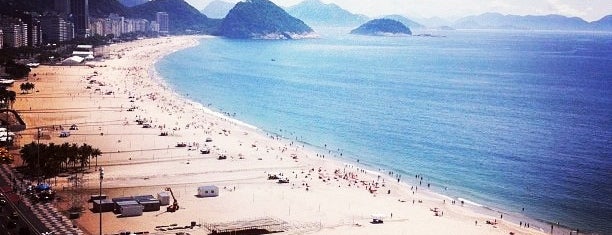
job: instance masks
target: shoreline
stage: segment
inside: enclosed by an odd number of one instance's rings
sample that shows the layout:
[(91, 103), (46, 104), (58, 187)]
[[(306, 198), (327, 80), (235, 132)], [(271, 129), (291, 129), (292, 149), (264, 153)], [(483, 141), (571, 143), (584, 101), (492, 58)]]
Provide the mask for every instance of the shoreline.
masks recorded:
[[(220, 118), (226, 119), (232, 123), (256, 130), (262, 134), (271, 135), (275, 135), (283, 139), (288, 142), (294, 142), (302, 144), (306, 146), (307, 151), (314, 153), (322, 153), (327, 150), (331, 150), (332, 156), (327, 156), (327, 160), (339, 165), (354, 165), (374, 176), (379, 175), (386, 178), (390, 183), (397, 179), (385, 174), (386, 169), (380, 167), (377, 172), (375, 164), (371, 166), (358, 162), (350, 162), (359, 158), (354, 156), (338, 156), (338, 151), (328, 149), (321, 146), (317, 146), (302, 140), (293, 140), (288, 136), (284, 136), (278, 133), (272, 132), (224, 114), (207, 107), (203, 104), (186, 97), (173, 89), (171, 89), (166, 80), (158, 73), (156, 64), (166, 56), (179, 51), (186, 50), (199, 45), (202, 40), (209, 39), (214, 37), (198, 38), (198, 44), (190, 47), (179, 49), (160, 57), (152, 66), (153, 73), (157, 80), (162, 85), (166, 87), (180, 99), (183, 99), (195, 105), (199, 105), (205, 111)], [(423, 191), (432, 198), (436, 198), (463, 201), (475, 212), (490, 216), (494, 214), (501, 214), (512, 217), (516, 226), (516, 221), (535, 223), (535, 229), (545, 233), (545, 225), (555, 224), (551, 221), (530, 217), (517, 211), (509, 211), (502, 208), (497, 208), (475, 202), (458, 196), (454, 197), (447, 195), (442, 192), (427, 188)], [(555, 232), (569, 233), (572, 229), (560, 225)], [(400, 185), (407, 189), (410, 185), (406, 181), (402, 181)], [(411, 179), (411, 177), (406, 178)]]
[[(317, 151), (316, 146), (307, 146), (315, 149), (310, 149), (305, 147), (301, 147), (303, 148), (293, 146), (293, 141), (285, 138), (279, 140), (277, 135), (277, 139), (271, 141), (266, 144), (266, 150), (269, 152), (274, 152), (279, 155), (277, 155), (277, 160), (273, 164), (278, 166), (277, 168), (273, 167), (265, 166), (260, 169), (284, 169), (282, 170), (290, 169), (302, 169), (300, 170), (309, 169), (303, 166), (321, 166), (333, 169), (342, 169), (342, 167), (352, 169), (352, 171), (357, 172), (363, 170), (366, 175), (364, 179), (372, 180), (374, 181), (377, 175), (382, 175), (380, 176), (388, 181), (386, 182), (393, 182), (394, 179), (385, 174), (369, 169), (370, 173), (365, 173), (366, 166), (345, 162), (349, 159), (336, 158), (334, 157), (323, 159), (314, 156), (318, 155)], [(210, 119), (214, 122), (218, 122), (222, 124), (216, 124), (221, 126), (229, 128), (233, 126), (236, 130), (241, 131), (250, 128), (251, 130), (247, 135), (251, 137), (251, 132), (256, 133), (253, 135), (262, 135), (257, 137), (254, 137), (255, 143), (251, 143), (254, 147), (256, 142), (259, 147), (259, 141), (271, 138), (273, 139), (276, 134), (268, 132), (257, 127), (250, 125), (239, 120), (235, 120), (222, 114), (205, 107), (204, 105), (191, 100), (188, 98), (181, 95), (177, 92), (170, 88), (170, 87), (166, 82), (157, 72), (155, 66), (156, 62), (163, 58), (163, 57), (179, 50), (183, 50), (198, 45), (187, 44), (183, 44), (181, 49), (175, 49), (169, 50), (157, 57), (149, 60), (153, 61), (149, 65), (148, 71), (152, 71), (153, 73), (145, 72), (146, 76), (152, 76), (154, 77), (148, 81), (153, 84), (147, 84), (150, 85), (155, 85), (156, 82), (159, 86), (157, 90), (153, 89), (153, 93), (155, 93), (155, 97), (159, 93), (166, 93), (160, 96), (168, 99), (174, 101), (179, 101), (178, 103), (183, 100), (187, 107), (183, 106), (182, 109), (188, 109), (193, 112), (197, 112), (197, 110), (204, 111), (198, 114), (204, 116), (209, 115), (206, 119)], [(447, 208), (453, 218), (456, 216), (455, 220), (463, 221), (465, 223), (466, 220), (465, 217), (471, 218), (473, 216), (484, 224), (484, 220), (489, 219), (493, 219), (491, 216), (478, 214), (474, 211), (470, 212), (463, 208), (452, 208), (448, 205), (446, 205), (451, 203), (443, 203), (438, 201), (437, 203), (433, 202), (434, 200), (440, 200), (443, 198), (451, 198), (449, 197), (430, 190), (425, 190), (425, 194), (422, 190), (416, 193), (426, 201), (431, 200), (432, 202), (426, 202), (427, 205), (421, 205), (416, 209), (422, 210), (424, 207), (425, 209), (430, 205), (440, 205), (445, 207), (444, 209), (446, 212)], [(493, 233), (498, 234), (507, 234), (508, 231), (514, 231), (519, 234), (541, 234), (540, 232), (533, 229), (530, 230), (521, 228), (517, 228), (518, 225), (510, 223), (500, 223), (500, 228), (488, 229), (479, 229), (481, 225), (475, 226), (472, 222), (471, 227), (469, 224), (457, 225), (461, 230), (459, 231), (465, 231), (466, 233), (481, 234), (489, 234)], [(196, 156), (200, 154), (195, 152), (195, 156), (192, 156), (188, 153), (185, 157), (184, 153), (174, 153), (180, 151), (180, 150), (173, 152), (173, 156), (177, 156), (177, 158), (172, 157), (169, 159), (163, 158), (165, 162), (160, 162), (161, 159), (155, 160), (155, 155), (153, 156), (152, 163), (148, 163), (146, 160), (150, 161), (147, 157), (143, 157), (137, 158), (133, 161), (131, 156), (129, 156), (127, 162), (133, 162), (137, 164), (138, 159), (144, 161), (143, 165), (163, 165), (169, 163), (173, 163), (177, 161), (185, 162), (185, 158), (188, 162), (193, 160), (193, 164), (198, 164), (194, 162), (201, 160)], [(345, 224), (338, 227), (332, 223), (331, 224), (325, 223), (326, 226), (321, 226), (317, 232), (315, 231), (314, 233), (321, 233), (325, 234), (332, 233), (337, 233), (339, 234), (351, 232), (360, 234), (365, 232), (366, 233), (373, 231), (380, 231), (378, 230), (368, 230), (371, 225), (369, 225), (361, 231), (359, 229), (363, 227), (349, 226)], [(382, 193), (377, 197), (386, 197), (386, 202), (382, 204), (385, 205), (385, 211), (389, 210), (389, 205), (394, 204), (390, 207), (394, 207), (398, 205), (396, 204), (388, 202), (390, 198), (388, 197), (393, 197), (395, 199), (399, 197), (398, 201), (402, 198), (406, 197), (410, 197), (410, 193), (407, 186), (400, 185), (396, 185), (393, 183), (387, 187), (394, 192), (393, 193), (392, 196), (388, 196)], [(285, 164), (282, 160), (282, 156), (286, 155), (285, 152), (275, 151), (278, 150), (276, 147), (277, 146), (283, 146), (284, 145), (288, 152), (296, 152), (299, 156), (300, 161), (304, 155), (306, 159), (304, 159), (306, 163), (289, 164)], [(117, 164), (119, 166), (123, 166), (123, 162), (126, 161), (126, 156), (122, 156), (122, 154), (125, 154), (125, 151), (118, 151), (116, 154), (119, 159), (109, 159), (108, 161), (100, 162), (100, 165), (108, 166), (112, 169), (105, 169), (109, 176), (116, 171), (113, 168), (113, 164)], [(441, 231), (435, 229), (439, 225), (434, 221), (429, 221), (434, 219), (427, 210), (425, 213), (421, 213), (421, 215), (430, 215), (426, 217), (429, 219), (415, 225), (409, 225), (408, 228), (413, 228), (410, 226), (417, 226), (423, 223), (425, 227), (429, 227), (433, 226), (435, 228), (429, 228), (432, 230), (424, 230), (423, 232), (426, 234), (434, 234), (431, 232), (440, 232), (444, 233), (445, 230)], [(144, 188), (154, 186), (158, 184), (152, 184), (148, 183), (142, 186), (131, 185), (131, 184), (122, 181), (110, 184), (109, 189), (113, 189), (112, 188), (125, 191), (125, 189), (138, 188)], [(253, 184), (257, 185), (262, 183), (256, 180), (264, 176), (260, 173), (250, 173), (246, 172), (250, 175), (254, 176), (256, 178), (245, 177), (249, 179), (242, 177), (245, 185), (239, 184), (243, 187), (249, 188), (248, 184)], [(85, 216), (89, 216), (87, 221), (79, 221), (80, 227), (90, 228), (85, 230), (90, 230), (96, 226), (95, 219), (97, 219), (96, 215), (87, 215), (87, 211)], [(390, 226), (389, 230), (384, 230), (391, 232), (395, 231), (395, 232), (399, 231), (401, 234), (402, 225), (399, 223), (393, 223), (395, 219), (390, 219), (393, 226)], [(349, 191), (349, 196), (351, 192), (352, 193), (364, 194), (363, 189), (359, 190), (355, 189), (350, 186), (347, 188), (338, 186), (342, 192)], [(144, 98), (142, 103), (145, 103), (145, 101), (153, 103), (153, 105), (149, 104), (141, 104), (155, 111), (155, 105), (159, 106), (164, 102), (156, 102), (155, 99), (152, 101)], [(189, 180), (178, 180), (175, 185), (196, 185), (202, 183), (197, 181), (193, 182), (193, 178), (190, 183)], [(231, 174), (235, 171), (239, 171), (241, 167), (230, 167), (221, 165), (222, 171)], [(90, 189), (95, 189), (96, 181), (97, 183), (95, 171), (94, 173), (88, 176), (91, 182), (89, 186)], [(315, 188), (321, 188), (321, 190), (328, 191), (326, 190), (332, 191), (329, 186), (324, 184), (320, 185), (312, 181), (313, 186), (310, 187)], [(368, 203), (367, 202), (371, 200), (378, 200), (376, 195), (372, 199), (370, 194), (366, 194), (366, 199), (361, 198), (359, 201)], [(177, 135), (179, 138), (172, 138), (175, 140), (180, 140), (181, 138), (180, 137), (186, 136), (191, 133), (182, 132), (179, 128), (179, 131), (173, 131), (181, 136)], [(119, 94), (123, 90), (129, 90), (127, 86), (121, 87), (119, 83), (118, 87), (114, 87)], [(253, 140), (244, 138), (237, 138), (242, 148), (242, 143), (248, 145), (247, 141)], [(139, 175), (137, 171), (132, 174), (124, 174), (124, 178), (126, 176), (133, 177), (134, 179), (138, 179)], [(198, 43), (202, 43), (205, 39), (201, 38), (196, 38), (198, 39), (190, 38)], [(220, 176), (221, 180), (217, 181), (206, 181), (209, 182), (228, 182), (227, 179), (222, 179), (225, 178)], [(263, 186), (269, 189), (273, 189), (277, 188), (275, 184), (271, 186)], [(256, 189), (251, 189), (249, 190), (254, 191), (253, 196), (253, 204), (255, 200)], [(210, 130), (207, 134), (216, 137), (217, 135)], [(107, 154), (112, 155), (112, 150), (108, 150), (111, 148), (106, 148)], [(239, 216), (234, 215), (230, 216), (235, 219), (243, 219)], [(259, 168), (246, 168), (254, 171), (260, 171)], [(169, 184), (163, 181), (159, 182), (159, 186), (160, 185), (167, 185)], [(317, 196), (316, 199), (321, 200), (325, 200), (325, 197)], [(367, 221), (370, 219), (365, 218), (360, 218), (361, 224), (363, 221)], [(101, 101), (96, 101), (99, 103), (103, 103), (105, 98), (106, 97), (102, 96)], [(453, 225), (457, 224), (457, 221), (451, 220), (450, 224)], [(166, 156), (170, 150), (170, 146), (169, 144), (166, 151)], [(99, 144), (94, 140), (91, 144), (95, 146)], [(139, 94), (147, 93), (148, 90), (144, 90), (144, 92), (141, 90)], [(124, 171), (127, 169), (117, 169), (116, 172)], [(303, 215), (299, 217), (309, 218), (309, 215)], [(108, 140), (98, 140), (98, 142), (108, 142)], [(239, 162), (239, 160), (232, 159), (233, 163)], [(286, 189), (279, 189), (284, 192), (289, 193)], [(127, 220), (120, 220), (120, 223), (127, 222)], [(65, 118), (61, 118), (64, 119), (64, 124), (68, 124)], [(213, 130), (217, 131), (221, 128), (213, 128)], [(138, 149), (136, 148), (131, 148), (132, 142), (130, 142), (130, 149)], [(138, 217), (134, 217), (134, 221), (138, 221)], [(172, 40), (163, 38), (162, 37), (161, 41), (166, 40)], [(144, 148), (142, 146), (139, 151), (142, 152)], [(271, 212), (271, 214), (280, 214), (277, 212)], [(396, 218), (399, 214), (401, 218), (401, 213), (396, 213)], [(121, 113), (125, 107), (121, 106)], [(410, 215), (406, 215), (406, 218), (410, 219)], [(230, 136), (235, 133), (231, 133), (225, 136)], [(433, 196), (425, 195), (428, 193), (432, 194)], [(104, 71), (102, 77), (108, 71)], [(85, 135), (85, 141), (87, 141), (87, 135)], [(125, 194), (116, 192), (113, 194)], [(131, 140), (138, 139), (138, 137), (135, 137)], [(147, 81), (144, 77), (142, 81)], [(249, 158), (254, 155), (249, 156), (244, 157)], [(281, 156), (280, 160), (278, 160), (278, 156)], [(152, 143), (154, 146), (159, 144)], [(197, 139), (203, 137), (194, 137)], [(187, 196), (186, 189), (185, 187), (185, 193)], [(132, 125), (128, 125), (127, 129)], [(123, 131), (127, 131), (130, 133), (128, 129)], [(354, 217), (354, 213), (348, 213), (353, 215)], [(106, 61), (101, 63), (106, 64)], [(189, 111), (184, 113), (189, 114)], [(114, 193), (109, 193), (110, 196)], [(436, 199), (436, 194), (439, 196)], [(350, 203), (348, 208), (351, 208)], [(343, 230), (338, 232), (338, 229)], [(119, 114), (120, 116), (126, 114)], [(445, 231), (448, 232), (455, 230)], [(137, 42), (133, 44), (139, 44)], [(85, 70), (89, 70), (86, 67)], [(147, 87), (142, 89), (148, 89)], [(139, 104), (141, 102), (135, 102)], [(95, 112), (95, 108), (94, 110), (91, 112)], [(31, 116), (29, 119), (33, 119)], [(159, 116), (157, 119), (161, 119)], [(225, 124), (221, 123), (225, 121)], [(242, 123), (245, 126), (241, 126)], [(246, 134), (249, 131), (245, 131)], [(152, 133), (148, 133), (149, 136)], [(257, 146), (257, 152), (259, 149)], [(211, 162), (207, 162), (208, 165)], [(161, 169), (165, 169), (163, 166)], [(263, 172), (269, 172), (267, 170)], [(230, 180), (231, 182), (236, 180)], [(309, 192), (303, 194), (309, 194)], [(333, 193), (329, 194), (333, 196)], [(133, 223), (132, 221), (127, 223)], [(33, 118), (36, 119), (41, 119), (39, 118)], [(273, 147), (269, 146), (276, 145)], [(172, 101), (167, 101), (170, 103)], [(114, 156), (109, 156), (111, 158)], [(398, 191), (401, 193), (396, 193)], [(319, 209), (321, 206), (319, 204)], [(494, 209), (489, 209), (492, 211)], [(97, 108), (100, 109), (100, 106)], [(144, 139), (139, 140), (143, 141)], [(295, 148), (295, 151), (292, 149)], [(100, 157), (104, 158), (105, 156)], [(96, 67), (95, 69), (100, 67)], [(19, 99), (23, 97), (19, 97)], [(171, 113), (170, 111), (167, 113)], [(177, 119), (181, 119), (180, 117)], [(127, 121), (127, 117), (125, 120)], [(179, 126), (178, 124), (175, 126)], [(234, 153), (237, 151), (233, 151)], [(152, 194), (155, 192), (151, 192)], [(312, 221), (312, 217), (310, 220)], [(90, 99), (91, 101), (91, 94)], [(17, 101), (20, 102), (21, 100)], [(164, 127), (165, 130), (165, 124)]]
[[(545, 224), (553, 224), (552, 221), (547, 221), (529, 217), (519, 212), (509, 212), (501, 208), (495, 208), (474, 202), (464, 198), (458, 197), (453, 197), (437, 191), (425, 188), (424, 192), (435, 198), (445, 198), (451, 200), (464, 201), (475, 213), (482, 213), (491, 216), (495, 213), (501, 213), (518, 219), (523, 218), (525, 222), (536, 223), (536, 225), (540, 223)], [(195, 105), (199, 105), (203, 109), (211, 114), (220, 118), (224, 118), (233, 123), (257, 130), (262, 134), (278, 136), (286, 141), (300, 143), (307, 146), (308, 151), (317, 153), (321, 153), (328, 149), (321, 146), (317, 146), (301, 140), (291, 140), (289, 136), (284, 136), (278, 133), (271, 132), (243, 121), (228, 116), (218, 111), (213, 110), (196, 101), (182, 95), (176, 91), (169, 89), (181, 99), (183, 99)], [(381, 168), (377, 171), (375, 165), (371, 166), (358, 162), (348, 162), (359, 158), (355, 157), (345, 156), (338, 156), (339, 151), (331, 150), (333, 155), (326, 160), (334, 162), (335, 164), (350, 165), (355, 165), (374, 176), (379, 175), (385, 178), (390, 182), (394, 182), (394, 178), (384, 173), (385, 169)], [(167, 82), (157, 71), (156, 63), (166, 56), (161, 56), (153, 65), (154, 75), (161, 84), (168, 87)], [(407, 189), (410, 185), (405, 181), (399, 184)], [(571, 231), (568, 227), (560, 227), (561, 231), (567, 232)], [(539, 227), (535, 227), (541, 232), (545, 232), (543, 226)], [(186, 50), (192, 47), (187, 47), (168, 54), (169, 55), (178, 51)], [(201, 37), (198, 41), (198, 45), (205, 39)]]

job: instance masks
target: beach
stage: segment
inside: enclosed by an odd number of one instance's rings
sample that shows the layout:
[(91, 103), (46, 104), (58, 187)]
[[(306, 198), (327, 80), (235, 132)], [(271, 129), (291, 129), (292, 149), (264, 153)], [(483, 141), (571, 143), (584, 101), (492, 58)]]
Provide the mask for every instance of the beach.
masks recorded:
[[(133, 231), (148, 231), (155, 234), (175, 234), (170, 232), (156, 230), (156, 226), (175, 224), (187, 225), (194, 221), (198, 224), (209, 224), (261, 218), (273, 218), (284, 222), (285, 234), (511, 234), (549, 234), (535, 227), (526, 228), (499, 215), (495, 216), (478, 212), (477, 206), (440, 195), (428, 190), (426, 185), (406, 185), (389, 174), (364, 168), (356, 162), (345, 162), (333, 157), (333, 152), (318, 151), (296, 142), (268, 133), (221, 113), (214, 112), (174, 92), (154, 70), (154, 63), (165, 55), (206, 42), (207, 38), (202, 36), (182, 36), (139, 40), (107, 46), (104, 51), (108, 57), (99, 61), (88, 62), (89, 66), (43, 66), (33, 69), (27, 81), (19, 81), (12, 87), (17, 88), (20, 82), (34, 82), (36, 91), (23, 94), (19, 92), (14, 107), (22, 116), (27, 125), (27, 130), (22, 132), (17, 144), (23, 145), (37, 140), (36, 135), (41, 127), (44, 138), (38, 140), (45, 143), (86, 143), (100, 149), (104, 153), (97, 160), (93, 158), (87, 174), (83, 174), (82, 204), (86, 209), (76, 223), (86, 234), (98, 234), (99, 216), (91, 211), (92, 204), (87, 202), (89, 195), (98, 193), (99, 175), (95, 166), (104, 167), (103, 193), (111, 198), (141, 195), (156, 195), (169, 187), (173, 191), (181, 208), (175, 212), (165, 212), (165, 205), (160, 211), (146, 212), (141, 216), (124, 218), (108, 212), (103, 214), (103, 234), (114, 234), (122, 230)], [(61, 210), (67, 210), (70, 185), (67, 177), (58, 177), (53, 185), (64, 199), (54, 203)], [(198, 186), (213, 185), (219, 187), (219, 197), (196, 197)], [(60, 131), (74, 125), (78, 128), (65, 138), (59, 138)], [(210, 234), (203, 226), (185, 230), (191, 234)], [(371, 224), (372, 216), (384, 218), (384, 224)], [(274, 175), (289, 182), (284, 184), (268, 178)], [(210, 149), (210, 154), (201, 154), (203, 149)], [(227, 156), (222, 161), (219, 156)]]

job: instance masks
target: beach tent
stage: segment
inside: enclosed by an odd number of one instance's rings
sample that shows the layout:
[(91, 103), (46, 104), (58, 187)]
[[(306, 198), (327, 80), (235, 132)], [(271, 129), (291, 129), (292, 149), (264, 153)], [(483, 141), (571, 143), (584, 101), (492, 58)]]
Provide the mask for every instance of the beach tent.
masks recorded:
[(62, 61), (62, 64), (65, 65), (73, 65), (82, 63), (84, 60), (84, 58), (77, 56), (72, 56)]
[(198, 196), (201, 197), (215, 197), (219, 195), (219, 190), (217, 186), (211, 185), (207, 185), (209, 186), (202, 186), (198, 187)]

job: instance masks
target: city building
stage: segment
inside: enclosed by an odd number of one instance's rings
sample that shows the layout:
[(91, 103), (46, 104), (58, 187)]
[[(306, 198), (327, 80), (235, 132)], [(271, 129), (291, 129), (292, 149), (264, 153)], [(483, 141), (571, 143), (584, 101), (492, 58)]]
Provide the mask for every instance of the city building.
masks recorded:
[(25, 14), (21, 16), (21, 20), (28, 26), (27, 31), (27, 45), (30, 46), (34, 47), (39, 46), (42, 42), (42, 32), (41, 28), (40, 21), (38, 18), (39, 16), (37, 13), (33, 12), (26, 12)]
[(107, 36), (112, 34), (115, 37), (119, 37), (125, 34), (135, 32), (147, 32), (149, 28), (149, 21), (142, 19), (131, 19), (120, 16), (116, 14), (111, 14), (106, 18), (92, 18), (90, 23), (90, 27), (91, 35), (96, 35)]
[(159, 34), (162, 35), (168, 35), (169, 31), (169, 17), (167, 13), (168, 12), (157, 12), (156, 15), (156, 21), (159, 26)]
[(88, 0), (70, 0), (70, 7), (71, 17), (74, 24), (75, 36), (78, 37), (89, 37), (89, 17)]
[(0, 49), (3, 48), (3, 32), (0, 28)]
[(74, 28), (73, 23), (66, 20), (62, 17), (58, 15), (45, 15), (39, 18), (42, 31), (42, 43), (57, 43), (72, 40), (74, 37)]
[(159, 32), (160, 28), (159, 27), (159, 23), (158, 25), (157, 21), (151, 21), (150, 24), (149, 30), (153, 32)]
[(4, 16), (0, 16), (0, 28), (3, 32), (3, 46), (6, 48), (15, 47), (13, 48), (19, 47), (28, 46), (28, 25), (20, 19), (11, 17)]

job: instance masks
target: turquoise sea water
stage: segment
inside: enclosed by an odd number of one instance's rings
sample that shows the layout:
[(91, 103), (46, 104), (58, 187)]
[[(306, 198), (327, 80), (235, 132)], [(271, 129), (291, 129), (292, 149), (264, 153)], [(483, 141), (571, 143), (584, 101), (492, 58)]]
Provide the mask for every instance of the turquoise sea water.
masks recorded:
[(458, 31), (440, 32), (447, 37), (394, 37), (386, 38), (349, 35), (328, 30), (321, 32), (322, 39), (293, 41), (266, 41), (206, 39), (197, 47), (175, 53), (157, 63), (158, 71), (173, 88), (192, 99), (219, 111), (235, 114), (236, 118), (265, 130), (305, 142), (316, 147), (339, 150), (348, 161), (358, 160), (374, 169), (381, 168), (397, 172), (407, 184), (415, 184), (414, 175), (421, 174), (434, 190), (455, 198), (459, 197), (511, 213), (522, 213), (530, 217), (604, 234), (612, 233), (612, 34), (590, 33), (504, 31)]

